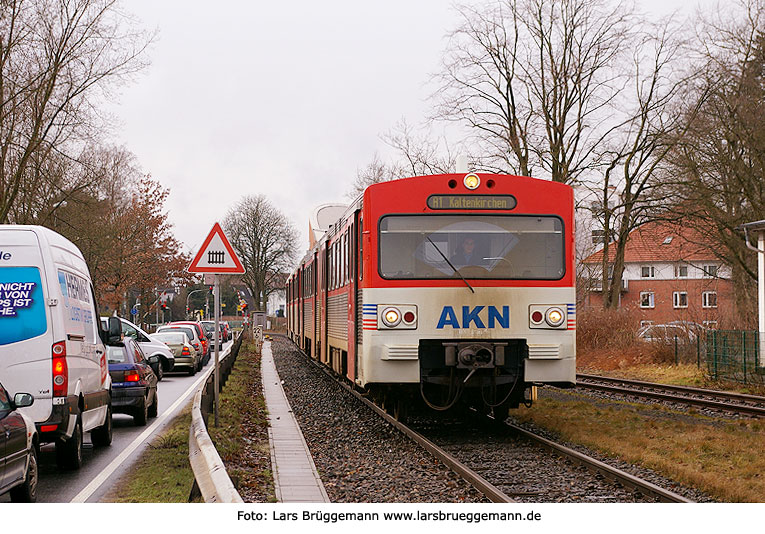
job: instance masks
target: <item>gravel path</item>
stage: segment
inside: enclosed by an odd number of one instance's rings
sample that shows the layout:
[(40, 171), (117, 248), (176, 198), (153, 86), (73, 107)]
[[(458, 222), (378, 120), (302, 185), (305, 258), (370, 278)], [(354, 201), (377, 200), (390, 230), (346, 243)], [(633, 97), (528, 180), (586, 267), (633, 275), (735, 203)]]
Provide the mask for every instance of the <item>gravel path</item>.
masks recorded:
[(334, 502), (446, 502), (487, 502), (484, 497), (463, 480), (382, 420), (321, 371), (307, 362), (290, 341), (276, 336), (271, 343), (274, 359), (287, 396), (304, 435), (330, 499)]

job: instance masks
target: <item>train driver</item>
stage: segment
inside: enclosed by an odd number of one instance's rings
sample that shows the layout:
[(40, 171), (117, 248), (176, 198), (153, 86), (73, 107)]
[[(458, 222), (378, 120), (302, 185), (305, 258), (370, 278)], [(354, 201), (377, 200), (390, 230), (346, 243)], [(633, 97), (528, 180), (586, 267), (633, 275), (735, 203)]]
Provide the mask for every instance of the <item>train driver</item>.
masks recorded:
[(482, 262), (482, 258), (475, 252), (475, 240), (473, 236), (467, 235), (462, 241), (460, 250), (452, 256), (451, 261), (456, 267), (471, 265), (478, 265)]

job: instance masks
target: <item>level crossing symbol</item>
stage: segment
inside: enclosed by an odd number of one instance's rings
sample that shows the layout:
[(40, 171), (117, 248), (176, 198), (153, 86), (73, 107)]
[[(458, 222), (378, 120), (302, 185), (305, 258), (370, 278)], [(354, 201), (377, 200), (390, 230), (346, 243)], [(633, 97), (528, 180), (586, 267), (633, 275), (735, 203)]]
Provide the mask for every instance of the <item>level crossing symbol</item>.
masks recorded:
[(245, 270), (241, 262), (217, 221), (200, 248), (187, 270), (192, 273), (231, 274), (243, 274)]

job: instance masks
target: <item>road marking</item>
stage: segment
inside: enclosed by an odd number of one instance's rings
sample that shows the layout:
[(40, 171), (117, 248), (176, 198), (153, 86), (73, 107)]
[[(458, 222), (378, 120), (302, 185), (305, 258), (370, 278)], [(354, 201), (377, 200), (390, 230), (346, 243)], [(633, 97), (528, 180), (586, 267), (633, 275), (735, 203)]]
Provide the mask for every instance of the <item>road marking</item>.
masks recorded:
[(214, 365), (209, 370), (196, 380), (183, 394), (148, 427), (125, 449), (96, 477), (79, 493), (69, 502), (76, 503), (85, 503), (100, 487), (121, 465), (146, 439), (154, 430), (160, 424), (183, 402), (187, 399), (188, 395), (197, 388), (202, 381), (206, 379), (209, 374), (213, 372)]

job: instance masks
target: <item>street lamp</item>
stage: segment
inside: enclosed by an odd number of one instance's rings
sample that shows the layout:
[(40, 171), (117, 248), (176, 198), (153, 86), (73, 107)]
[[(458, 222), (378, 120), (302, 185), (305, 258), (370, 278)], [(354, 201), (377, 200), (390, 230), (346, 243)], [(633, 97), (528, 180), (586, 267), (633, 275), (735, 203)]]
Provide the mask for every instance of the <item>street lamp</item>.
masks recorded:
[[(186, 309), (188, 310), (189, 308), (189, 297), (193, 294), (197, 292), (207, 291), (207, 289), (197, 289), (199, 290), (194, 290), (188, 293), (188, 294), (186, 298)], [(188, 311), (187, 313), (187, 319), (189, 318), (188, 315)]]

